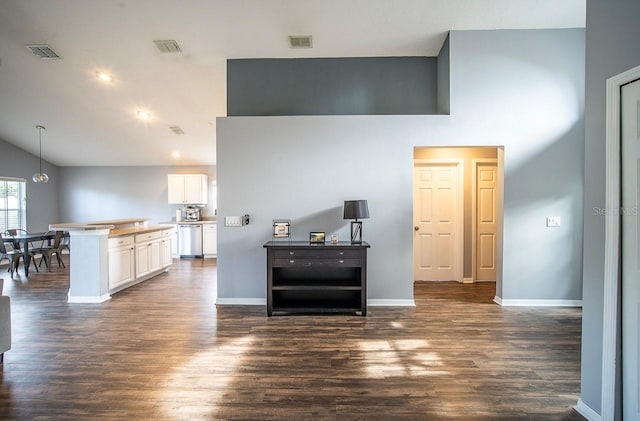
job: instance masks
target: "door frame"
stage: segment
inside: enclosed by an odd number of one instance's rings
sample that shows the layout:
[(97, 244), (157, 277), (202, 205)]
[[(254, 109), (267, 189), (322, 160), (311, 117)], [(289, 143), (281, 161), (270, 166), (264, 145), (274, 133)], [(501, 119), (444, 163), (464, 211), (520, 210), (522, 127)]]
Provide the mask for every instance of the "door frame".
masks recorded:
[[(472, 228), (471, 233), (472, 239), (471, 243), (472, 265), (472, 282), (476, 282), (477, 278), (476, 274), (477, 250), (477, 170), (478, 166), (482, 164), (495, 164), (496, 170), (496, 190), (500, 188), (498, 181), (498, 158), (474, 158), (472, 161), (472, 213)], [(502, 222), (500, 218), (501, 213), (499, 207), (497, 195), (495, 199), (497, 225), (500, 225)], [(496, 279), (497, 277), (497, 238), (494, 252), (496, 259)], [(496, 237), (499, 235), (496, 231)]]
[(601, 394), (601, 413), (602, 420), (613, 420), (615, 415), (616, 366), (622, 362), (616, 362), (616, 346), (617, 338), (622, 332), (618, 329), (617, 318), (620, 304), (618, 299), (619, 287), (620, 251), (619, 247), (621, 222), (619, 213), (613, 210), (621, 207), (621, 180), (620, 176), (621, 166), (620, 160), (621, 156), (621, 92), (622, 86), (640, 79), (640, 65), (606, 80), (606, 169), (605, 208), (611, 210), (605, 214), (605, 251), (604, 274), (603, 325), (602, 389)]
[[(414, 182), (415, 180), (415, 171), (417, 166), (436, 165), (455, 165), (457, 169), (456, 202), (455, 211), (458, 224), (456, 231), (457, 238), (456, 245), (456, 257), (455, 280), (460, 283), (463, 281), (464, 259), (464, 159), (456, 158), (426, 158), (424, 159), (413, 159)], [(413, 262), (414, 282), (415, 280), (415, 270), (416, 266), (415, 255), (415, 232), (414, 230), (413, 253)], [(413, 187), (413, 198), (414, 210), (416, 201), (415, 192), (415, 181)], [(413, 215), (413, 226), (415, 226), (415, 215)]]

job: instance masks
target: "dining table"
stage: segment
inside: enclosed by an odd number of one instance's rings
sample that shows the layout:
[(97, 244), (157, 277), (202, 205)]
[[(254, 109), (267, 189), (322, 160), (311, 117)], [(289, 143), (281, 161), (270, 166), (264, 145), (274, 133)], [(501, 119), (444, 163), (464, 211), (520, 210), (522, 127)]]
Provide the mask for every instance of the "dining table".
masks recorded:
[(30, 257), (29, 252), (29, 246), (31, 242), (38, 241), (51, 240), (55, 238), (55, 231), (47, 231), (49, 232), (27, 233), (19, 234), (14, 236), (2, 237), (3, 242), (8, 243), (20, 244), (20, 248), (22, 252), (23, 256), (24, 268), (25, 276), (29, 276)]

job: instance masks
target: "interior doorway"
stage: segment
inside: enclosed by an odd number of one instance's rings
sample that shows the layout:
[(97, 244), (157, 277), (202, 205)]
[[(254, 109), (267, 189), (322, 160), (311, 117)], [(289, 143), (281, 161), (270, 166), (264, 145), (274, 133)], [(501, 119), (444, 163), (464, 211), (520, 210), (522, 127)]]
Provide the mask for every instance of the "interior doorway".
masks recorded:
[(468, 283), (486, 281), (495, 282), (499, 280), (502, 256), (503, 194), (503, 153), (499, 147), (415, 147), (414, 155), (414, 281), (454, 281)]

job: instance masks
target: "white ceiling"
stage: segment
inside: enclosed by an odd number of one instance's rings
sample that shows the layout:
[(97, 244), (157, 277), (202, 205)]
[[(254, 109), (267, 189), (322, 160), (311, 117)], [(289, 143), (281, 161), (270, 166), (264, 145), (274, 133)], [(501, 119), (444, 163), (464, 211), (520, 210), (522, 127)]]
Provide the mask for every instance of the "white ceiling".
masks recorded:
[[(508, 29), (585, 27), (585, 0), (186, 0), (0, 0), (0, 138), (34, 154), (38, 153), (37, 123), (47, 128), (43, 135), (43, 159), (60, 166), (155, 165), (215, 165), (215, 118), (226, 115), (226, 58), (247, 58), (422, 56), (437, 56), (447, 31), (453, 29)], [(41, 60), (25, 48), (24, 44), (49, 44), (63, 60)], [(311, 50), (289, 49), (287, 39), (289, 34), (312, 34), (314, 46)], [(159, 53), (152, 41), (157, 39), (176, 39), (183, 51), (178, 54)], [(97, 71), (109, 71), (115, 78), (110, 84), (100, 82), (96, 76)], [(148, 110), (152, 116), (148, 122), (140, 121), (135, 114), (138, 109)], [(186, 134), (176, 136), (167, 127), (178, 124)], [(181, 158), (171, 157), (173, 151), (180, 151)]]

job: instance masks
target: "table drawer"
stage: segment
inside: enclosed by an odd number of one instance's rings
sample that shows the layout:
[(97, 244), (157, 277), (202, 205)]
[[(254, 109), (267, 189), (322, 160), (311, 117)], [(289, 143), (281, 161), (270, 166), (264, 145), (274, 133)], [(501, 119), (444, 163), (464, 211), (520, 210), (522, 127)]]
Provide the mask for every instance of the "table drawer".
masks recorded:
[(297, 258), (296, 258), (277, 258), (273, 260), (272, 267), (284, 267), (307, 268), (326, 268), (349, 267), (360, 267), (361, 263), (360, 259), (342, 259), (338, 258), (330, 259)]
[(296, 249), (282, 250), (274, 250), (273, 253), (274, 258), (278, 259), (293, 258), (305, 258), (328, 259), (334, 259), (332, 258), (340, 259), (359, 258), (361, 253), (357, 250), (350, 250), (326, 248), (317, 248), (312, 250), (300, 250)]

